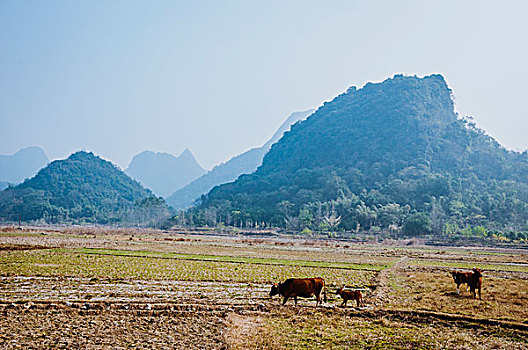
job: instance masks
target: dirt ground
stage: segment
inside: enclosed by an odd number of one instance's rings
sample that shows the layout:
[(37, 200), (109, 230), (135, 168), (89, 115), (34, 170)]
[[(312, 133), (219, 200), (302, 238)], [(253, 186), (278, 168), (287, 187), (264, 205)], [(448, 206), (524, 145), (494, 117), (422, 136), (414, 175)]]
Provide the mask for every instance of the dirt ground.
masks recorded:
[(223, 315), (210, 312), (206, 314), (198, 312), (185, 312), (181, 313), (169, 312), (158, 312), (136, 313), (131, 311), (99, 310), (92, 312), (88, 310), (78, 310), (67, 307), (52, 307), (45, 309), (27, 308), (23, 306), (10, 308), (3, 310), (0, 322), (0, 329), (5, 330), (0, 336), (0, 348), (11, 349), (37, 349), (50, 348), (71, 349), (75, 348), (92, 349), (156, 348), (197, 349), (220, 349), (225, 348), (222, 333), (225, 323)]
[[(252, 238), (237, 236), (177, 234), (153, 231), (57, 230), (4, 231), (0, 233), (0, 349), (83, 348), (91, 349), (112, 348), (239, 349), (343, 349), (354, 348), (377, 349), (481, 349), (528, 349), (528, 252), (517, 249), (409, 246), (402, 244), (355, 244), (347, 242), (301, 239), (286, 237)], [(323, 276), (327, 283), (328, 303), (315, 309), (315, 299), (301, 299), (297, 308), (290, 304), (281, 307), (279, 297), (269, 298), (270, 284), (291, 277), (310, 277)], [(449, 272), (454, 269), (467, 269), (473, 266), (484, 268), (482, 300), (474, 300), (464, 288), (459, 296)], [(365, 308), (339, 308), (341, 301), (333, 292), (342, 284), (363, 291), (366, 303)]]

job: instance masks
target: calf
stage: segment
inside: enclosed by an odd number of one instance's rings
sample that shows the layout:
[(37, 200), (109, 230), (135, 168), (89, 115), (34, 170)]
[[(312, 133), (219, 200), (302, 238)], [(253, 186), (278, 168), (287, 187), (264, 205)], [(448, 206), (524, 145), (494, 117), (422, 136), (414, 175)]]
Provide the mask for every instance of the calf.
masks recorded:
[(344, 302), (340, 305), (346, 307), (348, 299), (349, 300), (356, 300), (358, 308), (360, 305), (364, 305), (361, 291), (355, 291), (357, 290), (351, 291), (344, 291), (344, 286), (337, 290), (336, 294), (341, 296)]
[(478, 268), (473, 268), (471, 277), (469, 282), (470, 290), (472, 294), (474, 299), (476, 298), (476, 290), (478, 290), (479, 301), (480, 299), (481, 301), (481, 295), (482, 275), (482, 270)]
[(296, 279), (290, 278), (283, 283), (273, 284), (269, 295), (271, 297), (278, 294), (284, 297), (282, 305), (286, 303), (289, 298), (293, 298), (297, 306), (297, 297), (309, 298), (315, 295), (316, 297), (316, 307), (322, 302), (320, 296), (322, 291), (324, 295), (324, 302), (327, 303), (325, 283), (324, 279), (320, 278), (308, 278)]
[(468, 290), (469, 290), (470, 285), (471, 277), (473, 274), (473, 272), (465, 272), (453, 270), (452, 273), (453, 279), (457, 286), (457, 293), (460, 294), (460, 285), (462, 284), (466, 284), (467, 286), (466, 292)]

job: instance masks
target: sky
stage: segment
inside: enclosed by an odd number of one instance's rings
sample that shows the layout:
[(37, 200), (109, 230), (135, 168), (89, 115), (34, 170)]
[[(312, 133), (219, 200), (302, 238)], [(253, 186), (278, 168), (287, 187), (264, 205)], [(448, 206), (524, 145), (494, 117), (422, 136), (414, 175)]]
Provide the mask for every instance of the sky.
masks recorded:
[(421, 76), (436, 73), (444, 75), (455, 96), (457, 113), (474, 117), (477, 124), (506, 147), (518, 150), (528, 149), (528, 105), (525, 101), (528, 77), (528, 48), (526, 44), (528, 1), (309, 1), (174, 1), (92, 0), (80, 1), (31, 1), (5, 0), (0, 2), (0, 154), (12, 154), (22, 147), (38, 145), (53, 159), (64, 158), (76, 150), (89, 150), (125, 169), (134, 155), (145, 150), (179, 154), (186, 148), (190, 149), (200, 164), (207, 169), (249, 149), (264, 144), (291, 112), (317, 107), (354, 85), (360, 87), (366, 83), (380, 81), (399, 73)]

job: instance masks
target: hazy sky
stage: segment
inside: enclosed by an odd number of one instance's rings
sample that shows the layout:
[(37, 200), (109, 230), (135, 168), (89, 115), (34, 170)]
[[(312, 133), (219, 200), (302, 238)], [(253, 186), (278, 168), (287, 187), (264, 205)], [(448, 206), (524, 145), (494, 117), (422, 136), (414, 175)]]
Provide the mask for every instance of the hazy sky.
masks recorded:
[(178, 154), (188, 147), (203, 167), (208, 168), (250, 148), (263, 144), (291, 112), (316, 107), (353, 85), (360, 86), (369, 81), (379, 81), (398, 73), (423, 75), (433, 73), (442, 73), (455, 93), (458, 113), (474, 116), (478, 124), (509, 148), (528, 149), (528, 106), (526, 102), (528, 74), (528, 2), (522, 1), (291, 1), (96, 1), (31, 1), (5, 0), (0, 2), (0, 154), (10, 154), (25, 146), (40, 145), (51, 159), (61, 158), (78, 149), (91, 150), (125, 169), (134, 154), (147, 149)]

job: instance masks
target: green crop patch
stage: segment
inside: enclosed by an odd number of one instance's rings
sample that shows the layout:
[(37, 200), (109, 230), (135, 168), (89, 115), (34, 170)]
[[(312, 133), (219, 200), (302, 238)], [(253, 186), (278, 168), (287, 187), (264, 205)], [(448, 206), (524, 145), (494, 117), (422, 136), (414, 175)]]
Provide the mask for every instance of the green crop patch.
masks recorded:
[[(346, 262), (330, 262), (302, 260), (296, 260), (269, 258), (243, 257), (237, 257), (221, 255), (188, 254), (176, 253), (122, 250), (110, 249), (84, 248), (69, 250), (73, 252), (85, 254), (108, 255), (118, 256), (141, 257), (186, 260), (207, 261), (250, 264), (271, 265), (296, 266), (326, 268), (356, 270), (379, 271), (388, 267), (388, 265), (362, 264), (357, 264)], [(68, 251), (68, 249), (58, 249), (55, 251)]]
[(55, 250), (10, 251), (0, 252), (0, 275), (7, 276), (64, 276), (131, 279), (129, 280), (166, 280), (265, 283), (280, 281), (291, 277), (295, 278), (319, 276), (324, 278), (329, 285), (339, 285), (364, 286), (369, 285), (376, 273), (371, 271), (309, 266), (270, 264), (259, 264), (198, 259), (190, 260), (151, 256), (147, 258), (144, 256), (85, 253), (75, 250)]

